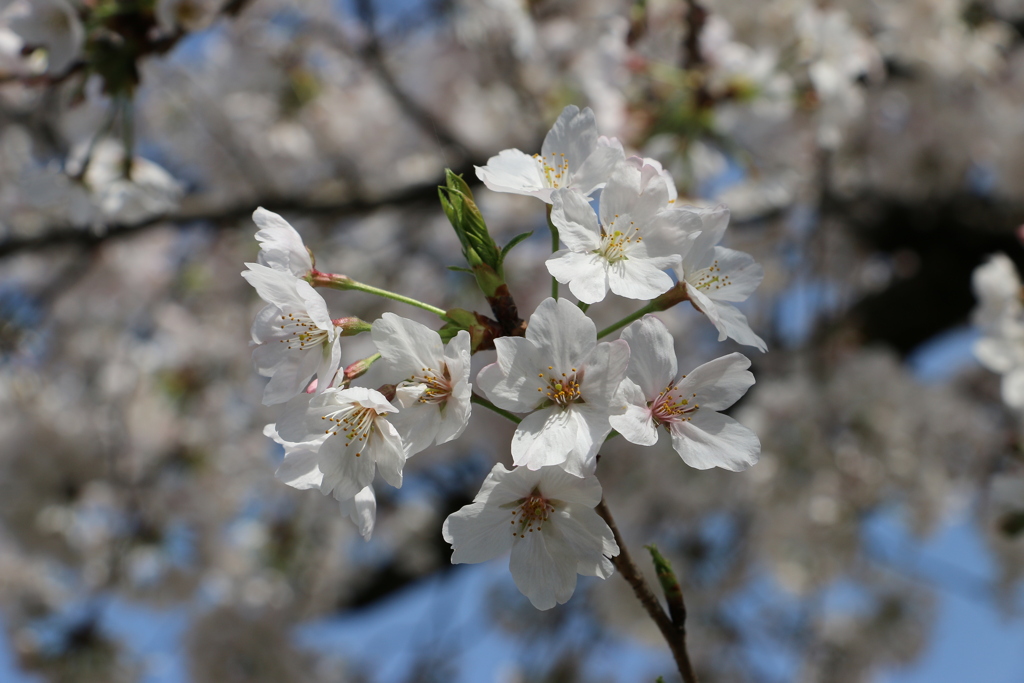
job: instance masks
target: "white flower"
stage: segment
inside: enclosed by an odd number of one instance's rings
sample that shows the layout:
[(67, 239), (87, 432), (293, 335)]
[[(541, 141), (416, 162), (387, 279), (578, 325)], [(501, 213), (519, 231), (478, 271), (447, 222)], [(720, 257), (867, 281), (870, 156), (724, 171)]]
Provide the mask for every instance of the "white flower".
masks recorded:
[(491, 471), (473, 502), (447, 518), (443, 526), (443, 538), (453, 546), (452, 564), (486, 562), (511, 550), (510, 571), (517, 586), (536, 608), (544, 610), (566, 602), (573, 594), (578, 574), (608, 578), (614, 571), (609, 558), (618, 555), (619, 549), (608, 526), (593, 509), (601, 501), (602, 491), (596, 476), (574, 477), (558, 467), (547, 467), (537, 470), (518, 468), (509, 471), (498, 463)]
[(658, 428), (663, 427), (671, 435), (673, 447), (687, 464), (698, 469), (717, 467), (735, 471), (743, 470), (757, 462), (761, 444), (754, 433), (731, 418), (716, 412), (731, 406), (754, 384), (754, 376), (747, 370), (751, 362), (741, 354), (733, 353), (701, 365), (688, 375), (677, 378), (677, 365), (672, 336), (659, 320), (650, 315), (625, 328), (621, 336), (630, 346), (629, 370), (618, 395), (627, 404), (626, 413), (610, 417), (611, 426), (630, 442), (648, 446), (656, 444), (659, 438)]
[[(283, 446), (285, 453), (284, 458), (275, 472), (275, 477), (282, 482), (299, 490), (320, 489), (323, 479), (323, 473), (319, 469), (317, 452), (319, 447), (328, 436), (324, 434), (318, 435), (314, 440), (303, 442), (291, 442), (281, 438), (274, 423), (265, 426), (263, 434)], [(352, 498), (345, 498), (338, 501), (341, 512), (354, 523), (365, 540), (370, 540), (375, 523), (376, 511), (376, 500), (372, 486), (368, 485)]]
[(669, 209), (671, 181), (662, 174), (660, 167), (645, 164), (641, 158), (633, 157), (618, 164), (601, 194), (599, 211), (600, 222), (584, 196), (574, 190), (558, 190), (553, 194), (552, 223), (558, 228), (560, 240), (569, 248), (554, 253), (546, 262), (548, 270), (555, 279), (569, 286), (570, 290), (580, 301), (590, 304), (603, 300), (609, 289), (620, 296), (635, 299), (652, 299), (670, 289), (674, 283), (664, 269), (680, 264), (682, 253), (702, 226), (699, 216), (691, 211)]
[(445, 346), (437, 332), (421, 324), (391, 313), (386, 313), (372, 325), (372, 338), (380, 353), (386, 378), (394, 378), (398, 386), (395, 394), (402, 410), (391, 420), (403, 436), (407, 457), (419, 452), (433, 443), (441, 444), (459, 437), (468, 425), (471, 409), (470, 359), (471, 355), (469, 332), (461, 331)]
[(290, 404), (278, 426), (278, 431), (283, 439), (296, 442), (309, 442), (326, 434), (317, 451), (317, 465), (323, 476), (318, 488), (325, 493), (332, 492), (339, 501), (351, 499), (372, 483), (376, 466), (387, 483), (397, 488), (402, 486), (402, 471), (406, 459), (401, 438), (395, 427), (387, 420), (387, 414), (399, 412), (379, 391), (363, 387), (354, 387), (346, 389), (329, 388), (313, 396), (305, 406), (299, 399)]
[(973, 348), (976, 358), (987, 368), (1002, 375), (1001, 394), (1004, 402), (1013, 409), (1024, 409), (1024, 303), (1022, 299), (1022, 285), (1013, 262), (1003, 254), (996, 254), (973, 272), (972, 281), (978, 304), (972, 315), (973, 322), (983, 330), (984, 336), (976, 341)]
[(690, 301), (709, 318), (719, 332), (719, 342), (730, 337), (741, 344), (754, 346), (763, 351), (768, 350), (765, 342), (751, 330), (746, 318), (732, 303), (746, 300), (763, 280), (763, 268), (748, 254), (716, 245), (721, 240), (730, 218), (727, 207), (720, 206), (712, 209), (693, 208), (701, 217), (704, 226), (683, 255), (681, 267), (677, 269), (679, 280), (685, 282)]
[(594, 115), (590, 107), (580, 111), (578, 107), (571, 105), (566, 107), (544, 139), (541, 154), (531, 156), (517, 149), (507, 149), (490, 158), (486, 166), (476, 168), (477, 176), (490, 190), (534, 196), (550, 204), (552, 192), (559, 188), (573, 188), (587, 196), (604, 185), (616, 163), (624, 157), (621, 145), (617, 140), (598, 136)]
[(1022, 296), (1024, 289), (1013, 263), (1005, 254), (993, 254), (986, 263), (976, 268), (972, 275), (972, 286), (979, 305), (972, 314), (973, 323), (985, 329), (997, 326), (1007, 317), (1018, 317), (1024, 314), (1024, 302)]
[(65, 0), (21, 0), (8, 8), (9, 27), (15, 33), (29, 46), (41, 46), (47, 49), (47, 70), (51, 73), (60, 73), (69, 67), (80, 54), (85, 35), (84, 28), (74, 8)]
[(260, 207), (253, 214), (253, 219), (259, 228), (255, 236), (260, 243), (259, 263), (277, 270), (289, 272), (298, 278), (306, 278), (313, 269), (312, 259), (299, 234), (286, 220), (279, 215)]
[(312, 286), (288, 272), (276, 270), (260, 264), (247, 263), (248, 270), (241, 274), (257, 291), (260, 297), (269, 304), (258, 313), (252, 327), (252, 339), (258, 345), (253, 352), (254, 364), (261, 375), (271, 378), (264, 392), (263, 401), (266, 405), (282, 403), (302, 392), (313, 375), (317, 374), (319, 391), (329, 386), (340, 364), (340, 337), (338, 328), (329, 316), (325, 300)]
[(608, 421), (612, 399), (628, 365), (629, 349), (624, 341), (597, 343), (595, 324), (578, 307), (564, 299), (546, 298), (530, 318), (525, 337), (500, 337), (495, 340), (498, 361), (483, 368), (477, 376), (477, 383), (493, 403), (502, 408), (516, 412), (536, 411), (526, 417), (517, 428), (511, 446), (514, 463), (534, 469), (549, 465), (561, 465), (577, 477), (593, 470), (597, 450), (611, 429)]

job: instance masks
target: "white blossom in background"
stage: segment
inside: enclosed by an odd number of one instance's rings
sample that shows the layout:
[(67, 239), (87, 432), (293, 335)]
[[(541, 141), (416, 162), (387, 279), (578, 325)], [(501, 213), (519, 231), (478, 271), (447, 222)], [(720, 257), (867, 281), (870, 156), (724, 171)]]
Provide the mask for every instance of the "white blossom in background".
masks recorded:
[(387, 418), (399, 410), (378, 391), (362, 387), (352, 387), (347, 389), (330, 388), (312, 396), (307, 403), (299, 399), (289, 404), (276, 428), (283, 439), (294, 442), (309, 442), (323, 437), (317, 451), (317, 465), (323, 476), (319, 486), (323, 493), (332, 493), (340, 501), (351, 499), (372, 483), (376, 469), (389, 485), (401, 488), (406, 457), (400, 434)]
[(280, 215), (259, 207), (253, 214), (253, 219), (259, 229), (255, 236), (260, 245), (259, 263), (277, 270), (289, 272), (297, 278), (305, 278), (313, 269), (312, 258), (299, 233)]
[(546, 298), (530, 318), (525, 337), (500, 337), (494, 340), (498, 360), (480, 370), (476, 381), (489, 399), (500, 408), (519, 413), (534, 411), (518, 424), (511, 447), (514, 464), (536, 469), (551, 465), (560, 465), (577, 476), (593, 471), (596, 453), (611, 429), (608, 420), (615, 390), (625, 375), (630, 350), (624, 340), (597, 343), (595, 323), (569, 300)]
[(1005, 254), (996, 254), (974, 271), (972, 278), (973, 287), (978, 303), (973, 315), (974, 323), (982, 329), (983, 336), (974, 343), (974, 355), (986, 368), (1002, 375), (1001, 390), (1003, 401), (1009, 406), (1017, 410), (1024, 410), (1024, 304), (1022, 300), (1022, 284), (1013, 262)]
[[(318, 449), (328, 435), (319, 435), (310, 441), (300, 442), (293, 442), (283, 439), (277, 431), (276, 424), (271, 423), (265, 426), (263, 433), (284, 448), (284, 458), (275, 472), (275, 478), (298, 490), (321, 489), (323, 474), (318, 467)], [(341, 512), (353, 522), (365, 541), (371, 538), (376, 518), (376, 500), (372, 485), (368, 485), (352, 498), (337, 498), (337, 489), (334, 496), (338, 501)]]
[(596, 476), (575, 477), (558, 467), (545, 467), (535, 470), (519, 467), (509, 471), (500, 462), (492, 469), (472, 503), (446, 518), (442, 532), (445, 540), (453, 546), (452, 564), (489, 561), (511, 551), (510, 570), (517, 587), (537, 609), (545, 610), (566, 602), (573, 594), (578, 574), (608, 578), (613, 572), (613, 566), (608, 558), (618, 556), (619, 550), (611, 530), (594, 509), (601, 500), (602, 490)]
[(391, 313), (386, 313), (373, 323), (371, 334), (380, 355), (386, 378), (396, 383), (396, 397), (401, 410), (391, 420), (402, 435), (408, 457), (434, 444), (442, 444), (459, 437), (467, 427), (471, 412), (470, 354), (470, 334), (463, 329), (445, 346), (437, 332), (419, 323)]
[(160, 215), (172, 213), (178, 209), (184, 188), (171, 174), (154, 162), (138, 156), (133, 156), (127, 176), (124, 169), (125, 149), (121, 143), (109, 138), (96, 143), (89, 154), (89, 144), (86, 140), (79, 144), (68, 164), (68, 173), (75, 176), (81, 169), (82, 164), (87, 163), (83, 179), (90, 192), (92, 198), (104, 218), (121, 222), (133, 222)]
[(834, 148), (839, 145), (848, 126), (859, 119), (864, 107), (864, 95), (858, 81), (863, 78), (877, 75), (882, 72), (882, 59), (875, 46), (853, 25), (847, 12), (841, 9), (821, 9), (808, 5), (798, 15), (796, 21), (801, 56), (807, 64), (808, 73), (820, 103), (818, 134), (819, 143), (825, 148)]
[(560, 188), (572, 188), (588, 196), (604, 185), (616, 163), (625, 157), (619, 140), (599, 137), (593, 112), (589, 107), (581, 111), (574, 104), (566, 107), (544, 139), (540, 155), (529, 155), (517, 149), (507, 149), (490, 158), (485, 166), (476, 168), (477, 177), (490, 189), (494, 191), (534, 196), (550, 204), (553, 191)]
[(659, 442), (659, 429), (664, 428), (671, 436), (673, 448), (689, 466), (699, 469), (718, 467), (734, 471), (746, 469), (757, 462), (761, 444), (753, 432), (733, 419), (718, 412), (732, 406), (754, 383), (754, 377), (748, 370), (751, 362), (741, 354), (733, 353), (701, 365), (686, 376), (678, 377), (673, 337), (661, 321), (650, 315), (627, 326), (621, 336), (630, 346), (629, 369), (617, 395), (626, 405), (625, 413), (610, 417), (610, 423), (626, 440), (639, 445), (650, 446)]
[(26, 46), (46, 48), (47, 56), (47, 70), (51, 73), (60, 73), (67, 69), (80, 55), (85, 35), (85, 30), (73, 6), (66, 0), (18, 0), (9, 6), (0, 16), (0, 22), (5, 23), (13, 32), (19, 36)]
[(768, 350), (765, 342), (751, 330), (746, 318), (732, 303), (746, 300), (763, 280), (763, 268), (748, 254), (719, 246), (729, 220), (729, 210), (723, 206), (712, 208), (693, 208), (702, 219), (702, 228), (683, 256), (681, 265), (676, 271), (680, 281), (684, 282), (691, 302), (709, 318), (719, 332), (719, 341), (731, 338), (741, 344), (753, 346), (762, 351)]
[(652, 299), (670, 289), (675, 282), (664, 270), (680, 264), (682, 253), (702, 226), (699, 216), (692, 211), (669, 209), (675, 184), (666, 179), (660, 166), (648, 165), (641, 159), (633, 157), (617, 164), (601, 195), (598, 219), (585, 196), (573, 190), (555, 190), (550, 220), (558, 228), (560, 240), (569, 248), (555, 252), (545, 263), (554, 279), (569, 286), (570, 290), (580, 301), (590, 304), (603, 300), (609, 290), (620, 296), (635, 299)]
[(299, 279), (290, 273), (255, 263), (246, 263), (248, 269), (241, 274), (257, 291), (260, 297), (269, 304), (257, 314), (251, 329), (252, 339), (257, 346), (253, 351), (253, 363), (260, 374), (270, 378), (263, 396), (264, 405), (272, 405), (285, 402), (302, 392), (315, 373), (321, 391), (330, 385), (339, 367), (341, 358), (339, 329), (331, 318), (325, 300), (308, 282)]

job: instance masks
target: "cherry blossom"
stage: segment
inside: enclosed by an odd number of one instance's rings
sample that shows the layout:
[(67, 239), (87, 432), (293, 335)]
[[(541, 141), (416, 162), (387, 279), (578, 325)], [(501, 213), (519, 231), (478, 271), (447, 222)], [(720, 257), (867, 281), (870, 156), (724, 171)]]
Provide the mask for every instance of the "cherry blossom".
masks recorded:
[(441, 444), (459, 437), (468, 425), (471, 409), (472, 386), (470, 382), (470, 334), (463, 329), (445, 346), (437, 332), (421, 324), (391, 313), (386, 313), (372, 325), (372, 338), (380, 353), (386, 376), (398, 383), (396, 394), (401, 410), (392, 421), (403, 436), (407, 455), (412, 455), (428, 447), (432, 443)]
[(489, 561), (511, 550), (510, 570), (517, 587), (537, 609), (545, 610), (566, 602), (573, 594), (578, 574), (608, 578), (613, 572), (613, 565), (608, 558), (618, 556), (619, 550), (611, 530), (594, 510), (603, 494), (596, 476), (575, 477), (558, 467), (545, 467), (535, 470), (519, 467), (508, 471), (500, 462), (492, 469), (472, 503), (446, 518), (442, 532), (445, 540), (453, 546), (452, 564)]
[(621, 143), (613, 138), (599, 137), (593, 111), (588, 107), (581, 111), (574, 104), (565, 108), (543, 141), (541, 153), (531, 156), (517, 149), (507, 149), (490, 158), (485, 166), (476, 168), (477, 176), (490, 190), (534, 196), (550, 204), (553, 191), (559, 188), (573, 188), (588, 196), (604, 185), (616, 163), (624, 157)]
[(330, 317), (324, 299), (306, 282), (289, 273), (254, 263), (247, 263), (248, 270), (241, 274), (268, 304), (257, 315), (252, 327), (252, 339), (257, 345), (253, 352), (253, 360), (258, 372), (270, 379), (263, 396), (264, 404), (271, 405), (285, 402), (303, 391), (312, 376), (317, 375), (320, 390), (329, 386), (340, 364), (340, 329)]
[(748, 254), (716, 245), (720, 242), (729, 221), (729, 211), (724, 205), (713, 208), (693, 208), (701, 217), (702, 227), (683, 256), (681, 266), (676, 270), (680, 281), (686, 282), (686, 289), (692, 303), (709, 318), (719, 332), (719, 342), (730, 337), (741, 344), (757, 347), (761, 351), (767, 351), (766, 343), (751, 330), (746, 318), (732, 303), (746, 300), (763, 280), (763, 268)]
[(477, 375), (477, 383), (491, 401), (501, 408), (515, 412), (532, 412), (518, 425), (511, 446), (514, 463), (534, 469), (549, 465), (560, 465), (577, 476), (593, 469), (596, 452), (611, 429), (608, 421), (614, 392), (623, 378), (628, 364), (629, 348), (623, 341), (597, 343), (595, 323), (576, 306), (564, 299), (546, 298), (530, 318), (525, 337), (501, 337), (495, 340), (498, 361), (485, 367)]
[(47, 70), (52, 73), (60, 73), (67, 69), (80, 55), (85, 35), (85, 30), (72, 5), (66, 0), (19, 0), (9, 8), (8, 19), (11, 30), (19, 36), (27, 46), (38, 47), (45, 47), (47, 52)]
[(677, 378), (677, 366), (672, 336), (661, 321), (651, 315), (627, 326), (622, 335), (631, 350), (627, 379), (623, 381), (619, 395), (626, 405), (625, 413), (610, 417), (611, 426), (630, 442), (647, 446), (657, 444), (661, 427), (671, 434), (673, 447), (687, 464), (698, 469), (717, 467), (735, 471), (743, 470), (757, 462), (761, 444), (754, 433), (731, 418), (717, 412), (732, 405), (754, 384), (754, 376), (747, 370), (751, 362), (741, 354), (733, 353), (701, 365), (690, 373)]
[(973, 321), (983, 330), (983, 336), (974, 343), (975, 357), (987, 368), (1002, 375), (1001, 394), (1005, 404), (1017, 410), (1024, 409), (1024, 304), (1021, 299), (1022, 289), (1021, 281), (1011, 260), (1003, 254), (996, 254), (975, 270), (972, 279), (973, 287), (978, 300), (978, 305), (973, 314)]
[[(318, 466), (318, 449), (328, 435), (319, 435), (311, 441), (299, 442), (286, 441), (278, 434), (275, 423), (265, 425), (264, 434), (283, 447), (285, 452), (283, 460), (275, 472), (275, 477), (284, 483), (299, 490), (320, 489), (323, 479), (323, 475)], [(340, 511), (355, 524), (364, 540), (371, 539), (376, 517), (376, 500), (372, 485), (368, 485), (357, 493), (353, 498), (343, 498), (338, 500)], [(334, 492), (336, 499), (338, 490)]]
[(395, 427), (388, 421), (387, 416), (399, 411), (380, 391), (362, 387), (353, 387), (346, 389), (330, 388), (311, 397), (308, 403), (297, 400), (289, 404), (282, 419), (277, 425), (280, 436), (287, 441), (310, 442), (318, 438), (323, 438), (317, 449), (317, 465), (323, 477), (319, 485), (321, 492), (332, 493), (340, 501), (351, 499), (372, 483), (376, 468), (387, 483), (397, 488), (402, 486), (402, 472), (406, 458), (401, 438)]
[(590, 304), (603, 300), (609, 290), (623, 297), (637, 299), (653, 299), (673, 286), (673, 280), (664, 270), (680, 263), (681, 255), (702, 225), (699, 215), (689, 210), (669, 210), (671, 180), (666, 179), (660, 167), (645, 163), (639, 157), (632, 157), (617, 165), (601, 195), (599, 220), (583, 195), (573, 190), (556, 190), (553, 196), (552, 223), (558, 228), (560, 240), (569, 248), (555, 252), (546, 264), (551, 275), (560, 282), (569, 285), (570, 290), (580, 301)]

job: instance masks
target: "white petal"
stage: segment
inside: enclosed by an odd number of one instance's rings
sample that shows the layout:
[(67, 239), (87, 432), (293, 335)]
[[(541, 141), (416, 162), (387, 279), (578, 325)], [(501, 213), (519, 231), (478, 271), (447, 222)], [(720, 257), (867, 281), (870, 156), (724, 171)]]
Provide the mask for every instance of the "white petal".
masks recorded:
[(592, 251), (600, 246), (600, 228), (597, 217), (585, 196), (573, 189), (561, 189), (554, 192), (552, 196), (553, 203), (550, 218), (551, 222), (558, 228), (559, 238), (571, 251), (584, 252)]
[(470, 419), (472, 406), (471, 399), (472, 393), (471, 386), (464, 381), (453, 386), (451, 394), (441, 415), (441, 422), (437, 430), (436, 443), (441, 444), (451, 441), (459, 437), (465, 430)]
[(609, 417), (610, 426), (614, 429), (628, 441), (637, 445), (650, 446), (656, 444), (660, 437), (645, 396), (639, 386), (629, 379), (625, 379), (620, 386), (617, 398), (621, 397), (627, 405), (624, 413), (620, 415), (613, 415)]
[[(346, 447), (342, 436), (334, 436), (326, 440), (318, 452), (318, 466), (323, 475), (323, 480), (320, 488), (323, 493), (333, 493), (337, 499), (352, 498), (361, 490), (372, 483), (374, 475), (374, 458), (367, 452), (369, 448), (364, 444), (354, 443)], [(357, 451), (360, 455), (356, 456)]]
[(1003, 400), (1008, 406), (1018, 409), (1024, 408), (1024, 368), (1017, 368), (1005, 375), (1002, 380), (1001, 387), (1001, 393)]
[(614, 139), (609, 140), (602, 137), (599, 141), (597, 146), (586, 159), (580, 168), (573, 173), (572, 186), (585, 195), (589, 196), (599, 188), (604, 187), (617, 163), (625, 157), (620, 143)]
[(661, 269), (672, 266), (673, 261), (672, 257), (659, 257), (655, 259), (632, 258), (611, 264), (608, 274), (608, 286), (615, 294), (627, 298), (643, 300), (650, 300), (669, 290), (674, 284), (672, 278)]
[[(281, 350), (281, 345), (271, 342), (254, 348), (253, 353), (253, 361), (261, 375), (270, 375), (270, 380), (265, 389), (262, 401), (264, 405), (274, 405), (286, 402), (304, 391), (314, 373), (316, 372), (321, 355), (316, 348), (303, 351), (295, 350)], [(269, 372), (265, 371), (269, 367)]]
[[(317, 391), (320, 392), (330, 387), (335, 378), (340, 366), (341, 354), (341, 337), (335, 337), (333, 341), (321, 345), (321, 351), (319, 361), (316, 372), (318, 380), (317, 387)], [(308, 353), (316, 355), (316, 349), (310, 349)]]
[(560, 534), (557, 525), (545, 524), (542, 531), (527, 533), (513, 544), (510, 563), (510, 570), (514, 581), (519, 589), (537, 609), (545, 610), (568, 601), (575, 589), (577, 575), (576, 570), (577, 561), (569, 545)]
[(593, 321), (575, 305), (565, 299), (555, 300), (549, 297), (542, 302), (530, 318), (526, 334), (527, 339), (533, 341), (542, 351), (542, 357), (549, 359), (547, 365), (552, 365), (560, 372), (579, 364), (596, 345), (596, 327)]
[(303, 309), (305, 304), (298, 294), (296, 286), (301, 281), (289, 272), (276, 270), (256, 263), (245, 263), (248, 269), (240, 274), (256, 289), (259, 296), (265, 301), (286, 310)]
[(261, 243), (260, 263), (281, 270), (285, 270), (300, 278), (309, 273), (313, 267), (310, 255), (297, 231), (284, 219), (279, 215), (260, 207), (253, 214), (253, 220), (259, 228), (255, 238)]
[(703, 291), (711, 298), (720, 301), (726, 301), (737, 302), (746, 300), (750, 295), (760, 284), (764, 277), (763, 267), (754, 261), (753, 257), (746, 253), (722, 247), (714, 247), (714, 258), (723, 280), (710, 286)]
[(767, 351), (766, 343), (756, 334), (752, 330), (745, 316), (734, 306), (728, 303), (717, 302), (716, 307), (717, 321), (716, 326), (720, 333), (719, 340), (723, 340), (726, 336), (741, 344), (755, 347), (763, 352)]
[(364, 540), (370, 540), (375, 525), (376, 511), (376, 499), (372, 486), (367, 486), (350, 499), (339, 499), (339, 506), (342, 514), (350, 518), (356, 526)]
[(602, 497), (602, 488), (596, 476), (577, 477), (565, 472), (561, 467), (546, 467), (539, 471), (540, 478), (537, 487), (545, 498), (592, 509), (599, 503)]
[(541, 155), (549, 164), (552, 159), (559, 160), (563, 155), (568, 163), (570, 173), (575, 173), (596, 148), (598, 137), (594, 112), (588, 107), (581, 111), (574, 105), (569, 105), (563, 111), (545, 137), (542, 146)]
[(501, 337), (494, 340), (497, 353), (497, 362), (486, 366), (480, 370), (476, 378), (476, 385), (484, 392), (485, 396), (499, 407), (515, 412), (528, 412), (545, 399), (543, 391), (538, 392), (536, 388), (543, 388), (541, 380), (537, 376), (539, 369), (551, 364), (537, 358), (538, 353), (535, 344), (527, 339), (516, 337)]
[(630, 350), (630, 357), (627, 376), (639, 386), (646, 401), (652, 400), (673, 381), (677, 378), (677, 364), (673, 338), (663, 323), (654, 316), (646, 315), (640, 320), (632, 323), (623, 330), (620, 338), (628, 343)]
[(454, 547), (451, 563), (455, 564), (484, 562), (495, 558), (509, 551), (513, 544), (510, 521), (512, 517), (511, 511), (481, 502), (475, 502), (448, 516), (443, 524), (442, 531), (443, 539)]
[(583, 575), (607, 578), (614, 572), (614, 567), (608, 558), (618, 555), (619, 549), (609, 526), (592, 508), (572, 506), (555, 512), (555, 520), (563, 536), (577, 559), (576, 572)]
[(494, 191), (536, 196), (549, 204), (552, 190), (543, 179), (540, 164), (535, 158), (516, 149), (507, 149), (490, 158), (486, 166), (475, 167), (478, 178), (490, 189)]
[(398, 413), (389, 418), (401, 438), (407, 459), (432, 445), (442, 419), (437, 405), (419, 402), (419, 397), (426, 385), (417, 385), (413, 387), (399, 387), (396, 392), (396, 399), (402, 406)]
[(709, 410), (700, 409), (695, 413), (690, 421), (673, 425), (672, 434), (673, 447), (687, 464), (697, 469), (708, 469), (712, 467), (719, 467), (733, 471), (741, 471), (756, 463), (760, 452), (760, 442), (754, 433), (731, 418)]
[(611, 342), (601, 342), (586, 359), (583, 379), (580, 385), (580, 392), (585, 405), (604, 411), (607, 415), (617, 388), (624, 378), (629, 364), (630, 350), (627, 342), (621, 339)]
[(602, 255), (591, 253), (586, 254), (563, 250), (555, 253), (545, 263), (550, 274), (561, 283), (569, 285), (570, 290), (580, 301), (590, 304), (603, 300), (608, 290), (608, 275), (609, 263)]
[(294, 488), (301, 490), (320, 488), (323, 476), (317, 465), (318, 457), (317, 453), (318, 447), (310, 446), (293, 449), (287, 453), (284, 459), (275, 472), (275, 478)]
[(381, 475), (388, 484), (396, 488), (401, 488), (403, 481), (403, 468), (406, 460), (406, 456), (401, 438), (395, 427), (388, 420), (378, 419), (375, 424), (376, 428), (369, 438), (373, 439), (372, 452), (369, 443), (366, 450), (371, 451), (371, 456), (376, 462), (377, 467)]
[(553, 406), (530, 414), (520, 423), (513, 437), (511, 448), (514, 464), (535, 470), (548, 465), (557, 465), (563, 463), (576, 444), (578, 424), (572, 413), (557, 406)]
[(695, 393), (694, 402), (704, 409), (716, 411), (723, 410), (739, 400), (755, 382), (753, 374), (749, 372), (750, 360), (738, 353), (732, 353), (703, 364), (699, 366), (678, 382), (678, 390), (684, 396)]
[(372, 323), (371, 336), (381, 356), (391, 380), (397, 382), (408, 378), (415, 374), (421, 375), (425, 367), (437, 373), (443, 372), (444, 348), (441, 338), (437, 332), (420, 323), (404, 318), (392, 313), (384, 313), (382, 317)]

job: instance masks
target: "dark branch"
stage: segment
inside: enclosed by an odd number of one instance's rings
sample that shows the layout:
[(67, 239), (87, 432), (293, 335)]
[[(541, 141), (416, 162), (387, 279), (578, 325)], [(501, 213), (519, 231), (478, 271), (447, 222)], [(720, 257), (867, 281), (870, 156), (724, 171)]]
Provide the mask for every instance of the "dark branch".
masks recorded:
[[(57, 228), (29, 237), (12, 238), (0, 243), (0, 258), (22, 253), (63, 246), (91, 247), (108, 240), (131, 236), (162, 225), (198, 222), (209, 223), (219, 227), (227, 226), (249, 218), (257, 204), (271, 211), (282, 213), (292, 212), (307, 215), (320, 215), (336, 217), (365, 214), (386, 206), (419, 203), (436, 203), (438, 182), (410, 186), (385, 196), (348, 198), (332, 202), (317, 201), (302, 197), (265, 198), (257, 202), (251, 201), (223, 207), (155, 216), (137, 222), (108, 224), (98, 231), (89, 226), (70, 226)], [(460, 172), (472, 170), (471, 164)]]

